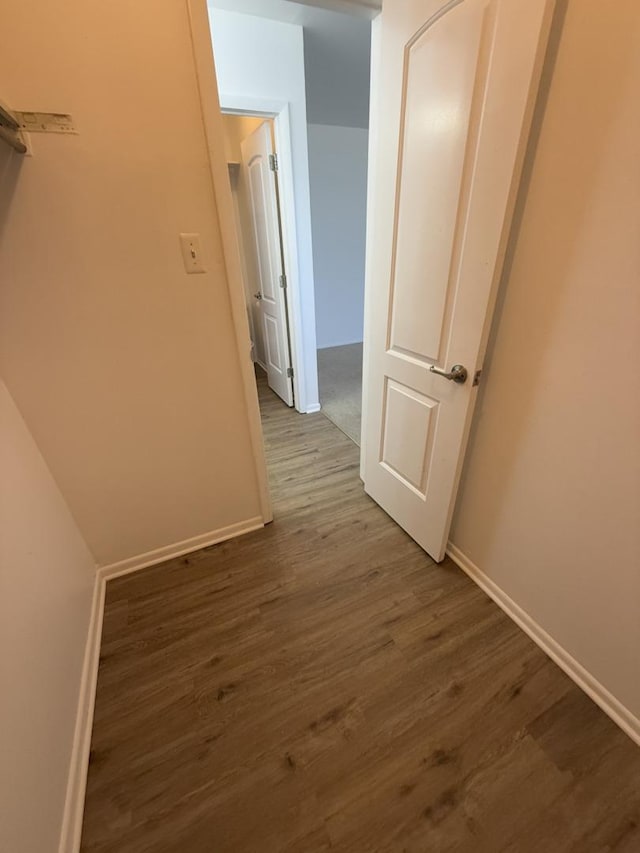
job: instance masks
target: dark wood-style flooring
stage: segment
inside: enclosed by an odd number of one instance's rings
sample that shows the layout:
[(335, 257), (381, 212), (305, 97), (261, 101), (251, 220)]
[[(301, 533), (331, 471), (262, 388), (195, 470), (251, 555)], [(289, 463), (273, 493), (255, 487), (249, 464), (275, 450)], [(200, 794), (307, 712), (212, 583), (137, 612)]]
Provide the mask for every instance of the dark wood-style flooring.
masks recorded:
[(535, 853), (640, 852), (640, 750), (450, 561), (437, 566), (364, 494), (358, 475), (358, 448), (321, 414), (301, 416), (288, 409), (261, 383), (260, 391), (276, 521), (263, 530), (110, 582), (108, 586), (82, 845), (84, 853), (312, 853), (316, 851), (443, 853), (447, 851)]

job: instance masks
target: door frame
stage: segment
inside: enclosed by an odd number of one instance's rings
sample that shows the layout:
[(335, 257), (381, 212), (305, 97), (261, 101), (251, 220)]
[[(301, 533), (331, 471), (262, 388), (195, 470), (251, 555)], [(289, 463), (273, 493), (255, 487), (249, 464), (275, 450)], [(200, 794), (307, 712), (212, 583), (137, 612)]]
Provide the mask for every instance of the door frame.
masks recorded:
[(287, 281), (286, 306), (288, 332), (292, 366), (294, 371), (293, 380), (294, 404), (297, 411), (305, 414), (320, 410), (319, 404), (308, 405), (304, 352), (302, 313), (295, 214), (295, 207), (290, 122), (290, 102), (239, 95), (232, 95), (219, 92), (220, 108), (224, 115), (246, 115), (272, 120), (275, 140), (275, 149), (278, 159), (278, 202), (284, 261), (284, 269)]
[(368, 394), (370, 367), (370, 340), (367, 332), (371, 325), (373, 258), (374, 249), (373, 230), (373, 221), (376, 210), (375, 192), (376, 188), (374, 178), (376, 171), (374, 163), (378, 148), (378, 129), (381, 118), (377, 103), (377, 98), (381, 59), (381, 28), (382, 18), (379, 12), (371, 21), (370, 86), (367, 191), (365, 251), (365, 269), (363, 343), (363, 365), (361, 409), (361, 436), (359, 472), (360, 478), (364, 483), (365, 461), (365, 443), (361, 437), (366, 434), (368, 403)]
[(250, 352), (251, 341), (247, 316), (240, 254), (231, 189), (221, 145), (224, 135), (222, 113), (220, 107), (206, 0), (186, 0), (196, 79), (205, 134), (208, 162), (221, 238), (227, 284), (245, 401), (262, 520), (265, 524), (273, 521), (273, 516), (255, 374)]

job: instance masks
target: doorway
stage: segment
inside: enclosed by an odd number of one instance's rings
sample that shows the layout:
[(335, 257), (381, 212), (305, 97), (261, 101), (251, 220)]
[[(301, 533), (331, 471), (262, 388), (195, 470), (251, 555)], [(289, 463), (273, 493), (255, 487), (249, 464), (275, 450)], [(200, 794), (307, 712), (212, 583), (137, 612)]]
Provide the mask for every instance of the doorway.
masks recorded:
[[(369, 210), (373, 214), (367, 226), (367, 337), (364, 361), (365, 414), (360, 469), (366, 491), (438, 562), (443, 558), (476, 397), (494, 304), (553, 11), (552, 0), (533, 0), (525, 15), (517, 3), (504, 4), (504, 12), (484, 27), (488, 0), (438, 4), (442, 0), (423, 0), (405, 9), (389, 5), (385, 17), (376, 19), (372, 90), (375, 94)], [(258, 50), (261, 39), (238, 40), (238, 19), (252, 16), (235, 15), (227, 31), (228, 39), (216, 40), (216, 11), (214, 7), (213, 40), (217, 56)], [(258, 61), (258, 74), (266, 75), (274, 61)]]
[[(242, 0), (213, 0), (209, 7), (221, 111), (272, 120), (277, 158), (294, 405), (301, 414), (321, 411), (356, 443), (360, 441), (368, 134), (371, 21), (367, 18), (293, 2), (261, 2), (259, 11)], [(249, 324), (253, 324), (254, 361), (263, 368), (254, 300), (260, 288), (245, 284)], [(242, 183), (243, 168), (239, 165), (231, 179)], [(251, 259), (245, 266), (247, 280), (252, 278)], [(250, 240), (244, 239), (242, 249), (251, 249)]]
[[(312, 124), (309, 128), (309, 153), (316, 317), (318, 377), (320, 401), (324, 414), (359, 446), (361, 427), (365, 246), (367, 207), (368, 127), (359, 127)], [(367, 117), (357, 117), (351, 121), (365, 123)]]

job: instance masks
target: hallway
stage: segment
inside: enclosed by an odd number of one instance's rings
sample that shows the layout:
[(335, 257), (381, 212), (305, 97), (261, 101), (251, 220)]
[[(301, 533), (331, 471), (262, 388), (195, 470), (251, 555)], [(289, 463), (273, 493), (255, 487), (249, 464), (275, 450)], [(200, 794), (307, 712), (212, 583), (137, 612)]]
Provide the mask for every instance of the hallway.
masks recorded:
[(259, 383), (275, 517), (268, 528), (108, 583), (82, 850), (93, 853), (281, 853), (321, 851), (491, 851), (633, 851), (640, 846), (640, 751), (452, 562), (436, 565), (364, 494), (358, 475), (358, 448), (321, 414), (300, 416)]
[(319, 388), (322, 411), (326, 417), (351, 439), (356, 445), (360, 446), (361, 436), (362, 407), (363, 355), (363, 343), (356, 343), (317, 350)]

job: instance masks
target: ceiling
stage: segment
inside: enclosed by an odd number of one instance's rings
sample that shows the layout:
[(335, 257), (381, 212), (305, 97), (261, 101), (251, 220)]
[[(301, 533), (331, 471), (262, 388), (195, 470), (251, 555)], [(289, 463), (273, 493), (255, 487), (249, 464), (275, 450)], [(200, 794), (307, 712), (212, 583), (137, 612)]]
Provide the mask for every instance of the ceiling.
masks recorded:
[(371, 19), (381, 12), (382, 0), (293, 0), (293, 2), (309, 6), (313, 6), (354, 15), (362, 16)]
[(293, 23), (310, 26), (327, 10), (351, 16), (370, 19), (376, 16), (381, 8), (381, 0), (209, 0), (209, 4), (213, 7)]

